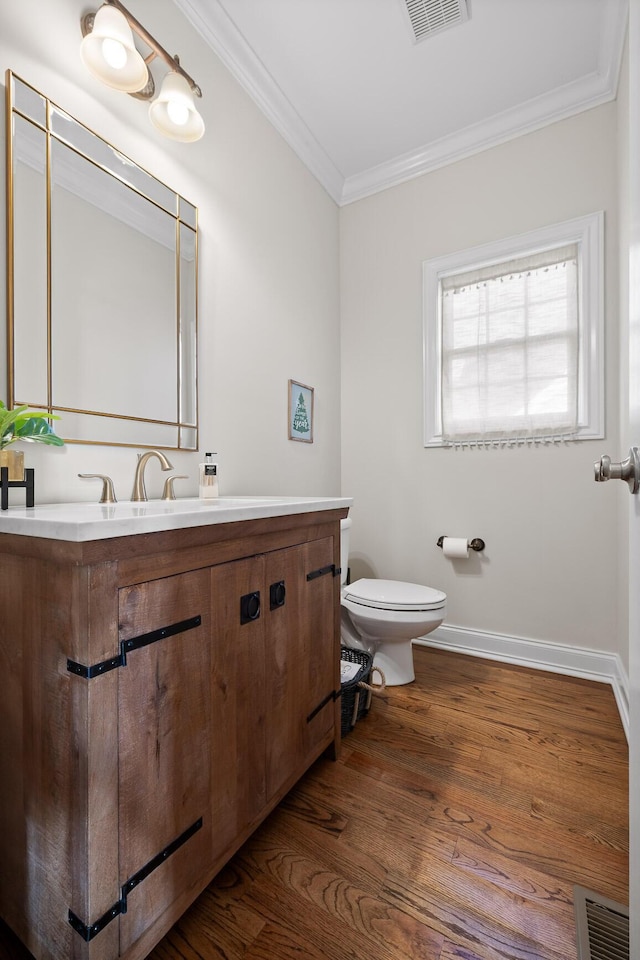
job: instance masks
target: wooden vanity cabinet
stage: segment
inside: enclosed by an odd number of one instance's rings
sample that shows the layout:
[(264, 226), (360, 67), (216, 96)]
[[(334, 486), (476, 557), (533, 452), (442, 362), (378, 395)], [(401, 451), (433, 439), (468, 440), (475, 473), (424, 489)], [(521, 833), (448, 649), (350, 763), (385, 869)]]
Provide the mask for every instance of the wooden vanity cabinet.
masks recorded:
[(0, 913), (38, 960), (141, 960), (322, 751), (339, 747), (339, 520), (347, 510), (326, 511), (81, 543), (0, 534), (0, 664), (3, 678), (0, 732), (0, 818)]

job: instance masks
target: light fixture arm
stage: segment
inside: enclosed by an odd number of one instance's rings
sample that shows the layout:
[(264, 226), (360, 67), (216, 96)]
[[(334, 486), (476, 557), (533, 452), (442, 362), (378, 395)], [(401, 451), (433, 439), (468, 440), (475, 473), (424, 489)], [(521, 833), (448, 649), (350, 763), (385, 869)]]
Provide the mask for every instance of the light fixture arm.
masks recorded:
[(105, 0), (106, 4), (116, 8), (123, 14), (133, 31), (153, 52), (144, 60), (147, 64), (156, 56), (163, 60), (171, 70), (181, 75), (187, 82), (193, 93), (198, 97), (202, 97), (201, 89), (193, 79), (181, 66), (177, 55), (172, 57), (155, 39), (146, 29), (126, 8), (119, 0)]

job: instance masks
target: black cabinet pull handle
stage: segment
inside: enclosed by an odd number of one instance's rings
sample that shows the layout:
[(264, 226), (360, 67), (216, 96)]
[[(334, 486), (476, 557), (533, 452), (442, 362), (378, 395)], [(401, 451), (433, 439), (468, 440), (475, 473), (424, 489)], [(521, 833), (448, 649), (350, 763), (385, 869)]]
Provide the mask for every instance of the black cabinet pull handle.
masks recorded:
[(340, 570), (336, 568), (335, 564), (331, 564), (322, 568), (309, 572), (306, 577), (307, 581), (311, 581), (318, 578), (329, 574), (336, 575), (340, 573)]
[(284, 606), (286, 597), (286, 588), (285, 581), (283, 580), (271, 584), (270, 589), (270, 609), (273, 610), (278, 608)]
[(240, 604), (240, 610), (241, 624), (252, 622), (258, 619), (261, 611), (260, 596), (260, 591), (255, 591), (241, 597)]

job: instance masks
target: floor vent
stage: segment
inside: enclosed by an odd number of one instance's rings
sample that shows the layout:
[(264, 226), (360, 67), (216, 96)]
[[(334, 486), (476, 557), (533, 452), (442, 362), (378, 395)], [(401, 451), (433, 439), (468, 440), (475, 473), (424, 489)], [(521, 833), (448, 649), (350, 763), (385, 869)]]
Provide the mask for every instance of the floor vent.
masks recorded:
[(578, 960), (629, 960), (629, 915), (628, 908), (591, 891), (575, 885), (574, 890), (574, 901), (578, 954)]
[(469, 17), (466, 0), (400, 0), (408, 15), (415, 43), (433, 34), (468, 20)]

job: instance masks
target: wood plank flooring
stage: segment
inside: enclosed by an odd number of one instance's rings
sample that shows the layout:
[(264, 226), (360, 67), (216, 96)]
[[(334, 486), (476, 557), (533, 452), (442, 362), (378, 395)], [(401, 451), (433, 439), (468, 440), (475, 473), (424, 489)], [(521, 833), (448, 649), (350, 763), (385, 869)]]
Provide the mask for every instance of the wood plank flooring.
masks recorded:
[[(379, 960), (576, 960), (572, 886), (576, 883), (628, 904), (628, 783), (627, 746), (610, 686), (425, 648), (415, 648), (416, 683), (387, 690), (344, 741), (340, 761), (320, 760), (149, 956), (149, 960)], [(0, 960), (25, 960), (29, 956), (5, 928), (0, 928)]]

